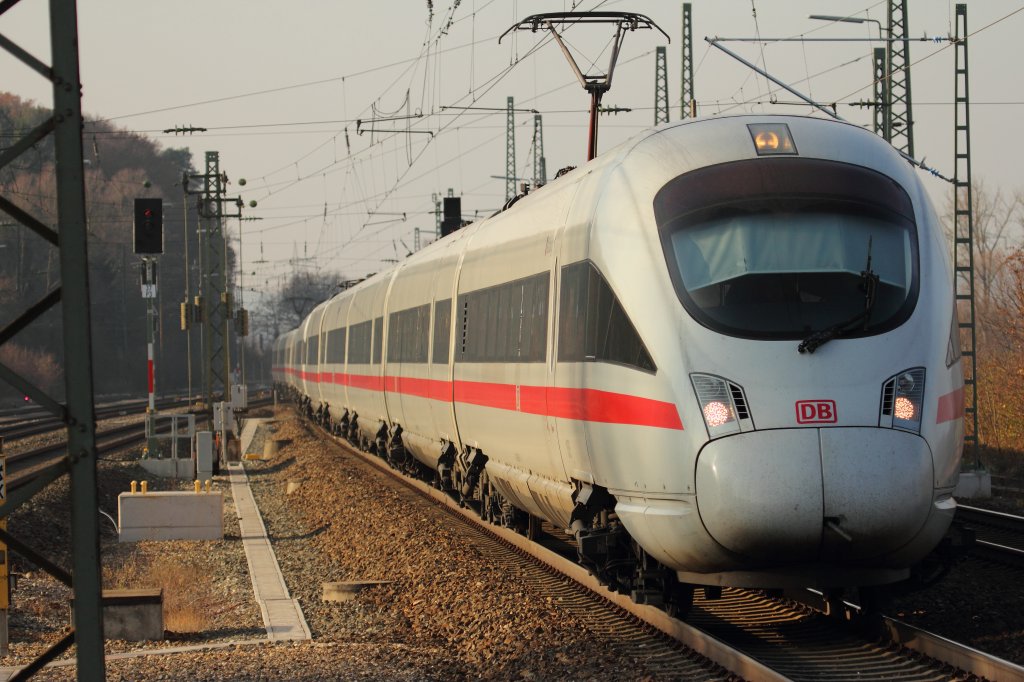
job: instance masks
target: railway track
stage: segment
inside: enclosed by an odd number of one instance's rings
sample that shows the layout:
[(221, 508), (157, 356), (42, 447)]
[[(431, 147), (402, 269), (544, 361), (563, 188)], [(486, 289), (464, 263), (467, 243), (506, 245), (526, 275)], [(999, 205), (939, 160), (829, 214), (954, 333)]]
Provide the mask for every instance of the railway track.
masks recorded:
[(1024, 479), (997, 475), (991, 475), (992, 492), (1002, 497), (1013, 498), (1019, 500), (1024, 500)]
[(1010, 564), (1016, 567), (1024, 569), (1024, 517), (960, 504), (957, 509), (955, 522), (972, 531), (975, 539), (971, 554), (987, 560)]
[[(7, 467), (8, 489), (12, 491), (30, 482), (35, 474), (51, 465), (66, 454), (67, 440), (56, 442), (21, 452), (7, 455)], [(96, 432), (97, 449), (100, 454), (121, 448), (139, 444), (146, 440), (145, 423), (141, 422)], [(268, 398), (261, 398), (250, 402), (250, 407), (258, 407), (269, 405), (272, 401)], [(157, 433), (164, 432), (160, 428)]]
[[(622, 636), (645, 662), (662, 665), (669, 676), (687, 678), (684, 663), (704, 657), (733, 674), (751, 680), (889, 680), (894, 678), (919, 680), (1024, 679), (1024, 668), (888, 618), (882, 620), (882, 641), (854, 626), (797, 604), (786, 604), (757, 592), (726, 588), (717, 599), (698, 595), (685, 623), (653, 607), (635, 604), (627, 596), (610, 592), (567, 556), (554, 532), (544, 546), (508, 529), (484, 523), (471, 509), (462, 508), (452, 498), (422, 481), (411, 479), (392, 469), (384, 460), (354, 448), (345, 440), (324, 434), (349, 452), (437, 504), (502, 547), (497, 552), (544, 565), (551, 576), (536, 585), (594, 628), (620, 628), (623, 621), (633, 623)], [(594, 599), (611, 604), (603, 609), (594, 609)]]
[[(39, 415), (23, 418), (16, 422), (10, 422), (0, 425), (0, 436), (7, 442), (64, 428), (63, 422), (48, 413), (40, 413)], [(145, 400), (140, 400), (106, 405), (97, 407), (95, 412), (97, 421), (144, 412), (149, 402)], [(168, 398), (156, 402), (157, 409), (173, 409), (188, 406), (190, 401), (186, 398)]]

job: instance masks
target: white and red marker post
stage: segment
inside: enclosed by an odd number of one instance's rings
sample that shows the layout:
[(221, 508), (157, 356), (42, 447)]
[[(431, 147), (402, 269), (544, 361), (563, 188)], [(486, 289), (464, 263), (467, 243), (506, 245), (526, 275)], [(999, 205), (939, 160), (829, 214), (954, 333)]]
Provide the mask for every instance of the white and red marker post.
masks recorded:
[(147, 438), (147, 450), (150, 456), (157, 456), (157, 442), (155, 438), (155, 383), (155, 371), (154, 348), (156, 317), (155, 307), (157, 295), (157, 257), (147, 258), (143, 257), (142, 262), (142, 297), (147, 300), (147, 365), (148, 381)]

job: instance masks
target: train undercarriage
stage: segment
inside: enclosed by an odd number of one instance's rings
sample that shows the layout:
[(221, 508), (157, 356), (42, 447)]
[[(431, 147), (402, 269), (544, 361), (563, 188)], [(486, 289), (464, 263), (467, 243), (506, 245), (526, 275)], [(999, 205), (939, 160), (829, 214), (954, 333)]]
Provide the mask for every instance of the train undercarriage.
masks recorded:
[[(485, 521), (514, 531), (536, 541), (542, 532), (542, 520), (514, 506), (490, 481), (485, 468), (487, 457), (480, 449), (470, 448), (459, 452), (451, 442), (442, 443), (437, 471), (421, 463), (407, 451), (403, 443), (401, 426), (390, 427), (382, 422), (373, 439), (366, 438), (357, 427), (358, 414), (347, 410), (335, 420), (326, 404), (314, 409), (309, 399), (288, 386), (278, 390), (294, 401), (303, 416), (332, 435), (343, 438), (352, 445), (383, 459), (393, 468), (445, 492), (462, 506), (473, 510)], [(575, 508), (569, 535), (557, 534), (574, 539), (578, 562), (610, 590), (630, 596), (635, 602), (655, 606), (676, 617), (684, 617), (693, 603), (694, 585), (679, 582), (674, 571), (660, 564), (634, 541), (614, 513), (615, 498), (599, 486), (580, 485), (574, 495)], [(705, 587), (705, 596), (719, 596), (721, 588)]]
[[(693, 603), (695, 590), (700, 589), (706, 600), (721, 597), (722, 587), (714, 585), (697, 585), (680, 581), (675, 571), (661, 564), (637, 544), (614, 513), (616, 498), (601, 486), (578, 483), (572, 499), (575, 504), (568, 530), (550, 529), (557, 539), (574, 544), (578, 563), (610, 590), (629, 596), (634, 602), (654, 606), (677, 618), (685, 618)], [(394, 469), (443, 491), (462, 506), (473, 510), (486, 522), (512, 530), (532, 540), (538, 540), (544, 531), (542, 519), (514, 506), (489, 479), (486, 469), (487, 456), (482, 450), (472, 447), (460, 452), (450, 441), (442, 443), (436, 471), (409, 454), (402, 440), (402, 427), (381, 423), (373, 438), (367, 438), (357, 427), (358, 414), (347, 410), (335, 420), (326, 404), (314, 410), (309, 399), (290, 387), (283, 387), (283, 394), (294, 401), (301, 414), (333, 436), (343, 438), (352, 445), (383, 459)], [(853, 591), (833, 590), (822, 593), (819, 600), (808, 600), (795, 593), (786, 592), (786, 596), (806, 603), (826, 613), (848, 619), (859, 614), (878, 613), (894, 594), (916, 590), (938, 580), (964, 552), (946, 541), (913, 572), (911, 579), (899, 584), (866, 588)], [(771, 594), (783, 596), (782, 590), (765, 590)], [(860, 605), (851, 611), (850, 600)]]

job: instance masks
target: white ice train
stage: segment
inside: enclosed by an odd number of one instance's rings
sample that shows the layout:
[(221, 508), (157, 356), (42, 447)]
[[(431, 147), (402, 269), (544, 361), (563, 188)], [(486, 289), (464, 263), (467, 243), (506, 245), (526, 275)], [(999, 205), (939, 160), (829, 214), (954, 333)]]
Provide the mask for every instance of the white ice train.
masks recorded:
[(309, 410), (337, 432), (477, 504), (486, 518), (513, 526), (542, 518), (575, 535), (580, 558), (597, 576), (640, 601), (686, 607), (694, 585), (764, 587), (814, 586), (830, 590), (900, 582), (941, 541), (952, 519), (963, 437), (963, 384), (951, 273), (942, 228), (913, 167), (880, 138), (853, 125), (814, 118), (746, 115), (667, 124), (640, 134), (486, 219), (468, 226), (319, 305), (297, 329), (276, 340), (273, 379), (295, 390)]

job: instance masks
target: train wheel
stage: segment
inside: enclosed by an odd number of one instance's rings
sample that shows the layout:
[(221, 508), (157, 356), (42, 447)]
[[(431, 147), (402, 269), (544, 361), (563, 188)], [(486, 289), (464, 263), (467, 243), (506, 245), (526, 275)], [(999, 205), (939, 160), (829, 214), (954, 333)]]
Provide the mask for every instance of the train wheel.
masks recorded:
[(526, 531), (526, 537), (530, 540), (535, 540), (541, 535), (541, 519), (531, 514), (530, 513)]
[(667, 614), (672, 617), (683, 621), (689, 613), (693, 605), (694, 589), (693, 585), (687, 583), (683, 583), (673, 580), (666, 587), (664, 599), (664, 607)]

